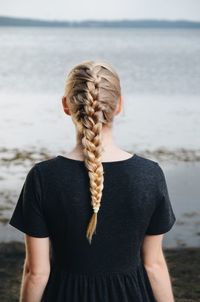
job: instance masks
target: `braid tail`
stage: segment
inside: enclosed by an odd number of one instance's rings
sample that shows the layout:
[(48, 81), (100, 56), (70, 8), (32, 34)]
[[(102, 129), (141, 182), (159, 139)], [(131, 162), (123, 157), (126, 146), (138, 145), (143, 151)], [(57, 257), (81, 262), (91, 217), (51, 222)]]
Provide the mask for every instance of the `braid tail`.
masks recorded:
[(87, 233), (86, 234), (90, 244), (91, 244), (91, 242), (92, 236), (95, 231), (96, 234), (97, 219), (97, 214), (98, 213), (94, 212), (91, 218), (87, 229)]

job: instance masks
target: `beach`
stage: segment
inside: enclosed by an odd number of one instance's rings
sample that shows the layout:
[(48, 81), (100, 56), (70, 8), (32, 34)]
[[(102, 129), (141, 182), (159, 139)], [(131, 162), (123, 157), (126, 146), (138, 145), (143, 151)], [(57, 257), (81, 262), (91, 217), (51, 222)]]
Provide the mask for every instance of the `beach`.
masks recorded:
[[(181, 150), (174, 156), (165, 152), (167, 150), (157, 150), (157, 152), (141, 152), (137, 154), (146, 158), (159, 162), (165, 173), (171, 200), (177, 220), (171, 231), (165, 234), (163, 241), (164, 254), (165, 254), (169, 269), (175, 297), (177, 302), (195, 302), (199, 301), (200, 294), (199, 285), (199, 278), (200, 264), (199, 259), (200, 247), (200, 214), (199, 193), (200, 165), (198, 154)], [(1, 165), (2, 169), (1, 184), (5, 184), (0, 192), (1, 199), (0, 210), (0, 222), (1, 226), (0, 239), (0, 261), (1, 265), (0, 276), (1, 281), (0, 286), (0, 300), (3, 302), (14, 301), (18, 301), (19, 291), (24, 258), (24, 234), (7, 224), (14, 208), (27, 172), (36, 163), (57, 156), (57, 153), (53, 154), (42, 148), (39, 153), (29, 150), (5, 149), (1, 149)], [(58, 154), (63, 154), (65, 150), (61, 150)], [(8, 293), (7, 288), (10, 289)]]
[(66, 75), (73, 65), (88, 58), (108, 61), (116, 68), (121, 79), (123, 102), (123, 110), (120, 115), (115, 116), (113, 131), (114, 139), (120, 147), (128, 152), (142, 156), (159, 163), (165, 174), (170, 198), (177, 220), (171, 231), (164, 235), (163, 245), (169, 264), (176, 300), (182, 302), (200, 302), (199, 277), (200, 229), (200, 191), (199, 187), (200, 173), (200, 87), (199, 83), (200, 73), (200, 30), (174, 29), (138, 29), (50, 28), (0, 27), (1, 44), (0, 49), (0, 104), (1, 108), (0, 131), (0, 241), (0, 302), (17, 301), (24, 255), (23, 234), (12, 227), (8, 223), (17, 201), (27, 173), (35, 163), (53, 158), (59, 155), (64, 155), (72, 149), (75, 143), (75, 129), (70, 117), (64, 114), (61, 103)]
[[(170, 248), (191, 247), (200, 247), (200, 214), (199, 191), (200, 167), (200, 162), (197, 157), (193, 158), (189, 152), (180, 151), (179, 158), (179, 159), (173, 157), (163, 151), (157, 152), (154, 153), (146, 152), (137, 152), (137, 155), (139, 155), (159, 163), (165, 173), (169, 194), (177, 220), (174, 228), (164, 237), (164, 247)], [(23, 234), (14, 229), (12, 226), (8, 225), (8, 222), (18, 198), (22, 186), (25, 179), (26, 174), (35, 163), (53, 158), (60, 154), (64, 154), (64, 150), (54, 154), (49, 154), (46, 149), (41, 149), (39, 153), (33, 151), (27, 151), (11, 149), (1, 150), (1, 164), (2, 172), (1, 176), (0, 205), (0, 221), (1, 225), (0, 242), (19, 241), (23, 241)], [(131, 149), (126, 151), (131, 153)]]

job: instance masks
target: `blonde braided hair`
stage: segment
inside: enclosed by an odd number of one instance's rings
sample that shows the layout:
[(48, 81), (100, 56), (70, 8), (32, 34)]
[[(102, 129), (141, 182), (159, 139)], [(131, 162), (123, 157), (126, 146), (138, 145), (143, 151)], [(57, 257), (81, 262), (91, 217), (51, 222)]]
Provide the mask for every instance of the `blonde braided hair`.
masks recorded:
[(93, 214), (89, 222), (87, 229), (86, 236), (90, 244), (95, 231), (96, 234), (97, 220), (97, 214), (99, 210), (104, 186), (104, 175), (103, 166), (101, 160), (101, 156), (103, 151), (102, 140), (102, 128), (104, 123), (111, 128), (114, 115), (114, 111), (118, 102), (118, 99), (121, 94), (120, 80), (114, 69), (107, 63), (91, 61), (83, 61), (83, 62), (75, 66), (70, 72), (67, 77), (65, 88), (65, 95), (72, 118), (78, 130), (77, 135), (78, 143), (83, 147), (84, 161), (88, 171), (90, 180), (91, 204), (93, 208)]

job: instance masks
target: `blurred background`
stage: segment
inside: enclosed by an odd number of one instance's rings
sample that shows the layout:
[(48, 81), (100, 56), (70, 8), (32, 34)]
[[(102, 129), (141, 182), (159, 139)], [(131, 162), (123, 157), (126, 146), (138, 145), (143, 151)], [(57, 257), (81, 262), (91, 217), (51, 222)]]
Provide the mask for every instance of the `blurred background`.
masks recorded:
[[(169, 193), (177, 220), (172, 230), (165, 235), (163, 243), (172, 273), (177, 301), (200, 301), (200, 290), (198, 286), (198, 256), (200, 244), (200, 191), (199, 187), (200, 177), (200, 2), (196, 0), (139, 0), (115, 0), (96, 2), (92, 0), (67, 2), (63, 0), (25, 1), (0, 0), (0, 108), (1, 112), (0, 127), (0, 161), (1, 167), (0, 184), (0, 260), (11, 267), (4, 266), (0, 273), (3, 282), (0, 288), (0, 301), (18, 301), (16, 295), (20, 280), (16, 275), (22, 260), (23, 246), (23, 234), (11, 227), (8, 223), (27, 173), (34, 163), (65, 153), (72, 149), (75, 143), (75, 129), (70, 117), (66, 116), (62, 110), (61, 99), (64, 92), (64, 85), (67, 74), (74, 65), (89, 59), (109, 62), (120, 75), (124, 105), (123, 112), (115, 118), (114, 129), (115, 141), (123, 148), (129, 152), (144, 156), (159, 162), (165, 172)], [(10, 297), (5, 292), (6, 286), (11, 286)]]

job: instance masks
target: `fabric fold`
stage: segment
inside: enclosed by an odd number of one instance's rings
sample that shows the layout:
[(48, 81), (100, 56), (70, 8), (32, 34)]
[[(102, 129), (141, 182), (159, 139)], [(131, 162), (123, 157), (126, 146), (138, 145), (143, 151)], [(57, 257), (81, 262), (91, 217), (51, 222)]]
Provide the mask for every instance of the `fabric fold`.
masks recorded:
[(104, 272), (89, 274), (91, 273), (79, 273), (63, 271), (56, 266), (52, 267), (50, 277), (41, 302), (61, 302), (65, 301), (76, 302), (127, 302), (156, 302), (153, 293), (147, 273), (142, 262), (140, 262), (137, 267), (123, 272)]

